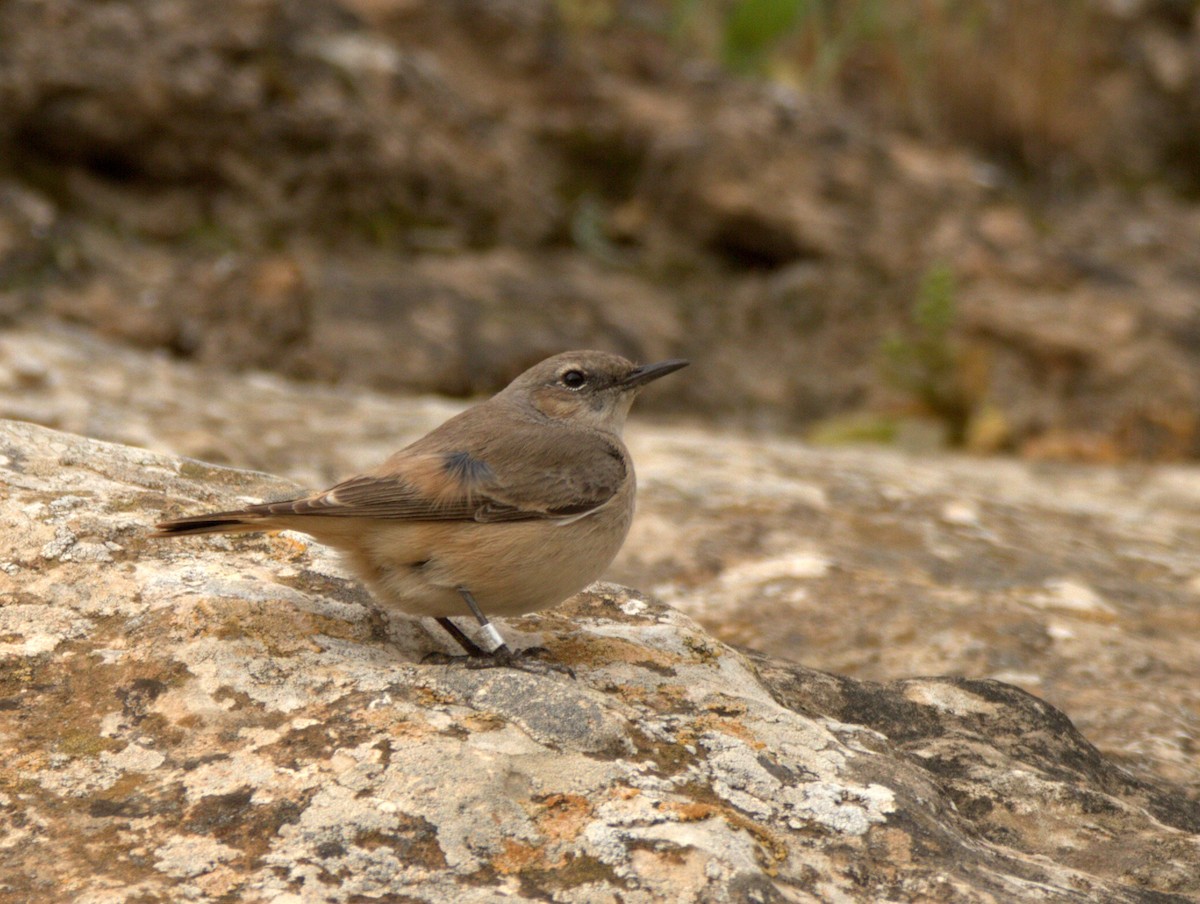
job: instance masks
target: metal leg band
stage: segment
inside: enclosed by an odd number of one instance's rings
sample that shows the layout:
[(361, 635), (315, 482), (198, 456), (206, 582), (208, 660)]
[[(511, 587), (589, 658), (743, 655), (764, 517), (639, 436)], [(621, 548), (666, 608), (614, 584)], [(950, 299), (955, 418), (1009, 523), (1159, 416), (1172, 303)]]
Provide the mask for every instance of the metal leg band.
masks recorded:
[(484, 615), (470, 591), (463, 587), (459, 587), (458, 591), (477, 620), (484, 635), (492, 645), (491, 653), (507, 645), (497, 630)]

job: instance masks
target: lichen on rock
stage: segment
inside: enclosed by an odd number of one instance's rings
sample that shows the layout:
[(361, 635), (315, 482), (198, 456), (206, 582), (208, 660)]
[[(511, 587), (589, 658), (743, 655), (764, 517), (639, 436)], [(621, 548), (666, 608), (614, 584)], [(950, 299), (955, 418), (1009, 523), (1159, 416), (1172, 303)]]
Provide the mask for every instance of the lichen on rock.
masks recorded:
[(1200, 892), (1200, 810), (1170, 788), (1141, 781), (1108, 762), (1051, 706), (1000, 682), (924, 678), (876, 686), (726, 647), (677, 610), (615, 585), (596, 585), (554, 610), (502, 626), (514, 646), (542, 645), (577, 677), (422, 662), (444, 643), (430, 625), (380, 613), (322, 548), (288, 535), (217, 538), (170, 544), (148, 538), (146, 525), (180, 503), (267, 496), (289, 488), (258, 473), (188, 467), (183, 460), (13, 422), (0, 422), (0, 545), (11, 568), (0, 569), (0, 896), (13, 900), (554, 901), (573, 902), (894, 900), (1181, 901)]

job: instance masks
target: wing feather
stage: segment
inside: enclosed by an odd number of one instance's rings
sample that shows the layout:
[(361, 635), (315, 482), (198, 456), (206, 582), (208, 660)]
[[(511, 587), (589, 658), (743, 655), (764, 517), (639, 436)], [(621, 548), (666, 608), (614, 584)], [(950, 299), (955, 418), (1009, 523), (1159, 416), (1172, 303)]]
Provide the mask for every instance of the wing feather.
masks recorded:
[(358, 517), (410, 521), (454, 521), (507, 522), (543, 519), (576, 520), (603, 506), (618, 492), (628, 473), (627, 455), (617, 441), (598, 433), (584, 433), (538, 425), (538, 429), (505, 430), (503, 437), (490, 436), (472, 448), (457, 447), (448, 437), (434, 444), (435, 434), (394, 456), (376, 470), (346, 480), (321, 493), (297, 499), (251, 506), (248, 510), (257, 514), (326, 517)]

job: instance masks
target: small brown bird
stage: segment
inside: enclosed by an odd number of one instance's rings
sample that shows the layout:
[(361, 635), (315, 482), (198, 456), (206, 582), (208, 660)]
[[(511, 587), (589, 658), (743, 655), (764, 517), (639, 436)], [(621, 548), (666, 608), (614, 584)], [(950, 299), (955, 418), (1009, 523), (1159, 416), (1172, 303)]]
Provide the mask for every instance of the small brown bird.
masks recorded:
[(486, 655), (449, 619), (471, 613), (492, 645), (492, 656), (511, 660), (511, 652), (484, 613), (511, 617), (553, 606), (599, 578), (621, 548), (633, 516), (636, 484), (632, 460), (620, 434), (635, 396), (648, 383), (687, 365), (683, 359), (639, 366), (618, 355), (597, 351), (576, 351), (556, 355), (530, 368), (490, 399), (455, 416), (375, 468), (322, 492), (295, 499), (254, 505), (241, 509), (159, 522), (155, 536), (283, 530), (299, 530), (344, 553), (349, 564), (385, 606), (411, 615), (435, 618), (472, 656)]

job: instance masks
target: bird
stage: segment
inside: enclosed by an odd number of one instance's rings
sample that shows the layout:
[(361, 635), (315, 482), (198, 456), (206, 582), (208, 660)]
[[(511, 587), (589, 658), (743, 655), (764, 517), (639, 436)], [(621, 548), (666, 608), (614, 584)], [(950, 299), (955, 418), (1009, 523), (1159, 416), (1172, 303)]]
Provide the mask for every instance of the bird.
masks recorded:
[[(377, 466), (317, 493), (225, 511), (160, 521), (152, 537), (290, 530), (302, 532), (342, 553), (346, 563), (387, 610), (436, 620), (472, 658), (504, 664), (516, 659), (488, 616), (518, 616), (557, 605), (598, 579), (618, 553), (629, 531), (635, 508), (636, 479), (632, 459), (622, 439), (623, 425), (636, 396), (646, 385), (689, 364), (678, 358), (640, 366), (617, 354), (592, 349), (560, 353), (532, 366), (491, 398), (461, 412)], [(451, 619), (472, 617), (491, 648), (482, 649)]]

